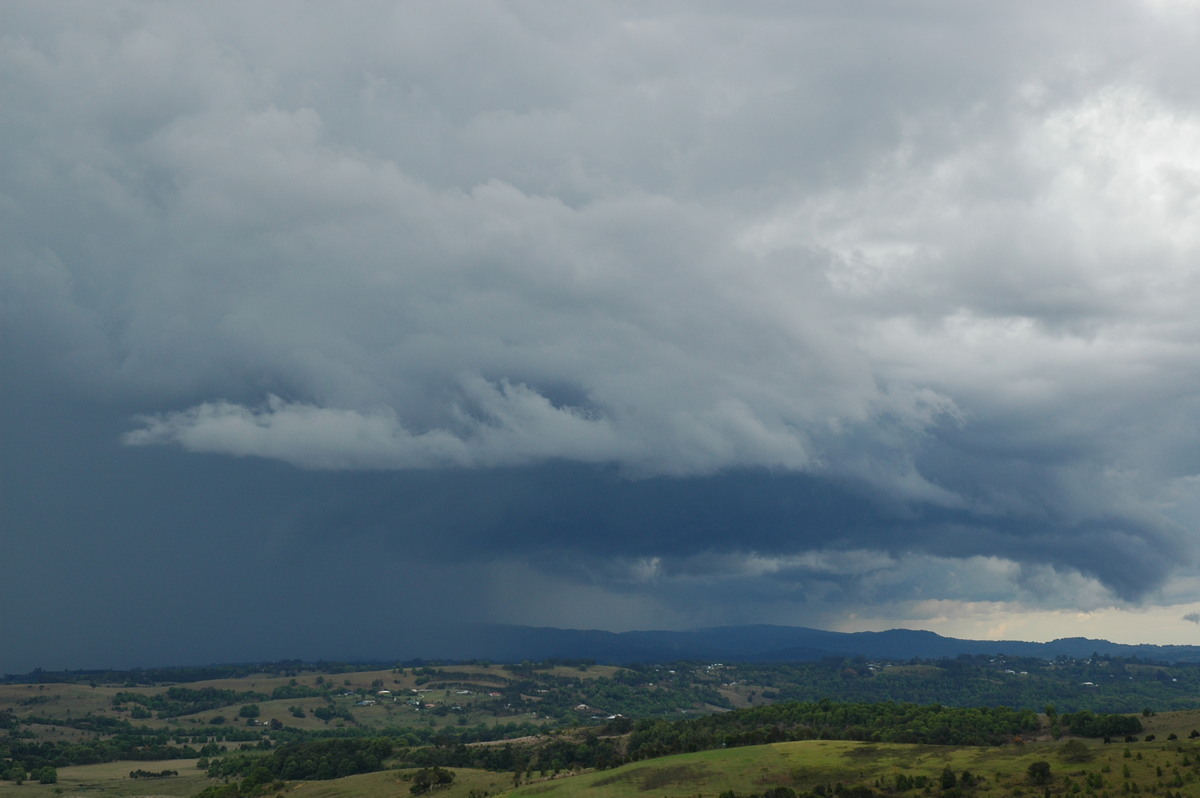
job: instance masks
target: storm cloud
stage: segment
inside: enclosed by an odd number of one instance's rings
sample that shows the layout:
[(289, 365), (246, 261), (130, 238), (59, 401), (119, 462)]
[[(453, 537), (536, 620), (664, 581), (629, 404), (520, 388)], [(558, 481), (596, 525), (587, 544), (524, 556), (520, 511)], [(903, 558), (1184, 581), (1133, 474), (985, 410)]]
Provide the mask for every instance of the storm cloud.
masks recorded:
[[(988, 604), (992, 614), (1163, 610), (1184, 636), (1200, 596), (1200, 106), (1196, 8), (1150, 1), (1012, 8), (944, 2), (839, 4), (613, 3), (567, 8), (552, 3), (106, 4), (7, 3), (0, 11), (0, 224), (6, 397), (6, 470), (30, 488), (6, 497), (8, 536), (33, 541), (50, 524), (68, 549), (111, 504), (142, 501), (138, 524), (157, 528), (155, 563), (208, 538), (250, 547), (282, 613), (324, 552), (400, 552), (460, 575), (465, 595), (445, 613), (486, 605), (489, 619), (622, 628), (763, 620), (850, 626), (849, 614), (917, 625)], [(215, 513), (194, 498), (177, 506), (151, 498), (166, 472), (185, 493), (220, 485)], [(77, 499), (71, 474), (114, 464), (111, 490)], [(331, 617), (363, 598), (345, 573), (325, 591)], [(32, 646), (41, 615), (32, 605), (10, 617)], [(378, 600), (413, 601), (433, 578), (388, 588)], [(129, 531), (113, 532), (109, 558), (141, 549)], [(186, 584), (218, 562), (201, 547)], [(515, 587), (542, 584), (538, 601)]]

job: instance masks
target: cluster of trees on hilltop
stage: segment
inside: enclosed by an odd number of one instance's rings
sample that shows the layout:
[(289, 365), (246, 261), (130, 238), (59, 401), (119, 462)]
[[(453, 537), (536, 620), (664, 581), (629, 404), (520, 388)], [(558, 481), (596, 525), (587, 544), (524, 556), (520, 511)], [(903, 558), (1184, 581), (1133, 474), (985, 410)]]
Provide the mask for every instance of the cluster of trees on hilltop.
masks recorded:
[[(160, 693), (146, 693), (130, 691), (117, 692), (111, 699), (112, 706), (118, 711), (126, 709), (131, 705), (145, 713), (156, 712), (159, 718), (172, 718), (211, 710), (238, 704), (245, 704), (261, 701), (327, 696), (332, 688), (331, 684), (320, 688), (296, 683), (294, 678), (290, 684), (278, 686), (269, 693), (258, 691), (239, 691), (209, 687), (197, 688), (173, 686)], [(139, 717), (135, 708), (135, 718)]]
[(784, 703), (679, 721), (645, 720), (636, 723), (628, 743), (627, 756), (632, 760), (651, 758), (675, 753), (806, 739), (825, 739), (958, 745), (996, 745), (1010, 741), (1016, 736), (1037, 730), (1040, 718), (1030, 710), (1016, 710), (1006, 707), (978, 708), (951, 708), (938, 705), (920, 706), (908, 704), (841, 704), (822, 700), (816, 703)]
[(434, 746), (402, 751), (398, 755), (403, 765), (413, 767), (467, 767), (500, 772), (527, 773), (549, 773), (585, 769), (604, 769), (622, 764), (626, 761), (618, 741), (614, 738), (601, 736), (593, 729), (578, 737), (557, 737), (544, 739), (533, 745), (514, 745), (510, 743), (488, 746), (468, 746), (464, 745)]
[(161, 693), (151, 694), (132, 692), (118, 692), (112, 698), (112, 705), (118, 708), (126, 704), (136, 704), (158, 713), (160, 718), (169, 718), (206, 711), (239, 703), (247, 703), (268, 698), (264, 693), (252, 691), (237, 692), (233, 690), (208, 687), (197, 689), (174, 686)]
[[(141, 761), (189, 759), (211, 755), (222, 750), (217, 742), (238, 742), (259, 747), (270, 746), (259, 731), (226, 726), (206, 734), (183, 734), (140, 726), (132, 726), (128, 722), (112, 718), (85, 716), (59, 725), (99, 733), (94, 738), (69, 740), (38, 740), (29, 732), (18, 731), (0, 738), (0, 761), (10, 759), (24, 763), (30, 767), (82, 765), (116, 761)], [(56, 723), (52, 719), (29, 716), (21, 722), (44, 724)]]
[(211, 762), (208, 771), (209, 777), (252, 777), (257, 784), (277, 780), (323, 780), (376, 771), (382, 768), (383, 761), (392, 753), (393, 743), (388, 738), (373, 737), (369, 738), (342, 738), (312, 741), (282, 746), (266, 754), (235, 753), (225, 758)]
[(152, 761), (174, 759), (194, 759), (201, 755), (200, 751), (190, 746), (171, 745), (164, 737), (149, 738), (133, 735), (117, 735), (108, 739), (72, 742), (42, 742), (20, 739), (0, 739), (0, 761), (7, 760), (20, 763), (30, 769), (120, 761)]
[(1120, 737), (1140, 733), (1143, 728), (1141, 721), (1136, 716), (1112, 714), (1096, 714), (1089, 711), (1060, 715), (1058, 719), (1061, 728), (1065, 729), (1072, 735), (1097, 738), (1104, 737)]

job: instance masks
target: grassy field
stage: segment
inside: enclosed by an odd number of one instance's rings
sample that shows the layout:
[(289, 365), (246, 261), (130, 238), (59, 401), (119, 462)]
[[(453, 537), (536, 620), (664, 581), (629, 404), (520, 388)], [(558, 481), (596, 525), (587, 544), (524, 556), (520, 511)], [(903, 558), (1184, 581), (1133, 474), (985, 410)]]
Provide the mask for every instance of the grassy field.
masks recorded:
[[(1200, 708), (1142, 716), (1141, 741), (1129, 744), (1088, 741), (1086, 761), (1067, 761), (1043, 716), (1043, 733), (1023, 744), (992, 748), (922, 746), (813, 741), (712, 751), (647, 761), (605, 771), (548, 779), (534, 772), (514, 791), (513, 775), (458, 768), (455, 784), (431, 794), (448, 798), (509, 794), (515, 796), (623, 796), (644, 794), (653, 798), (714, 798), (727, 789), (745, 795), (784, 785), (803, 792), (822, 787), (865, 785), (874, 789), (895, 786), (897, 777), (925, 779), (931, 790), (917, 789), (903, 794), (939, 796), (940, 775), (947, 766), (959, 777), (967, 770), (981, 782), (966, 794), (981, 798), (1042, 797), (1046, 787), (1032, 788), (1027, 775), (1031, 762), (1049, 761), (1054, 778), (1050, 794), (1109, 797), (1137, 794), (1200, 796), (1200, 740), (1189, 736), (1200, 727)], [(453, 665), (436, 674), (432, 669), (389, 669), (343, 674), (266, 674), (185, 684), (190, 689), (210, 688), (267, 694), (282, 686), (320, 688), (326, 696), (254, 701), (260, 709), (258, 735), (274, 719), (293, 729), (320, 730), (342, 726), (439, 728), (461, 724), (542, 723), (537, 711), (550, 684), (528, 681), (528, 674), (499, 666)], [(45, 742), (86, 742), (96, 738), (96, 732), (71, 728), (71, 723), (87, 716), (131, 720), (131, 702), (114, 708), (113, 697), (121, 691), (155, 695), (169, 686), (79, 684), (0, 684), (0, 709), (26, 719), (20, 729)], [(142, 761), (59, 768), (57, 785), (0, 781), (0, 798), (51, 796), (191, 796), (213, 783), (188, 760)], [(408, 796), (411, 772), (393, 770), (330, 781), (285, 784), (280, 793), (311, 798)], [(246, 723), (237, 713), (244, 699), (230, 705), (175, 718), (141, 718), (133, 723), (179, 735), (204, 738)], [(539, 672), (568, 682), (580, 701), (601, 704), (582, 693), (593, 679), (612, 676), (616, 668), (560, 666)], [(733, 682), (719, 685), (734, 706), (753, 706), (763, 702), (762, 686)], [(327, 723), (314, 716), (315, 709), (332, 706), (353, 713), (354, 722), (336, 718)], [(180, 775), (161, 779), (129, 779), (130, 770), (178, 770)], [(921, 666), (896, 666), (884, 678), (901, 679), (922, 675)], [(652, 693), (669, 688), (649, 683), (641, 686)], [(519, 697), (510, 685), (526, 679)], [(210, 723), (218, 714), (226, 720), (222, 727)], [(230, 741), (222, 747), (235, 748), (243, 743)]]
[[(414, 771), (388, 771), (323, 782), (312, 782), (294, 786), (285, 793), (290, 798), (396, 798), (410, 795), (411, 778)], [(511, 777), (506, 774), (467, 769), (449, 768), (455, 775), (455, 781), (448, 787), (438, 789), (428, 794), (434, 798), (469, 798), (473, 796), (499, 796), (512, 786)]]
[(1172, 732), (1180, 738), (1186, 739), (1192, 730), (1200, 730), (1200, 710), (1185, 710), (1181, 711), (1157, 714), (1141, 718), (1143, 726), (1143, 734), (1154, 734), (1159, 741), (1165, 740)]
[[(304, 674), (297, 678), (262, 674), (233, 679), (219, 679), (188, 683), (182, 686), (196, 690), (212, 688), (237, 692), (254, 691), (266, 694), (293, 683), (322, 689), (330, 688), (334, 704), (350, 711), (358, 724), (368, 727), (415, 725), (436, 728), (464, 723), (544, 722), (528, 713), (497, 715), (475, 708), (490, 692), (502, 687), (514, 675), (499, 666), (455, 665), (453, 678), (427, 677), (421, 680), (411, 669), (402, 673), (389, 669), (341, 674)], [(155, 716), (133, 720), (128, 712), (115, 710), (112, 697), (123, 691), (153, 696), (166, 691), (168, 686), (141, 686), (70, 684), (0, 684), (0, 712), (7, 710), (19, 716), (34, 714), (60, 721), (89, 715), (127, 720), (152, 729), (178, 729), (189, 735), (209, 731), (210, 722), (220, 715), (231, 725), (241, 725), (236, 705), (164, 719)], [(313, 711), (327, 703), (324, 697), (299, 698), (255, 701), (261, 710), (257, 720), (264, 726), (274, 719), (289, 727), (311, 730), (347, 725), (338, 719), (327, 723), (313, 716)], [(582, 679), (593, 679), (611, 675), (615, 668), (592, 665), (587, 671), (560, 667), (547, 672)], [(459, 705), (461, 710), (438, 715), (407, 703), (411, 698), (426, 703)], [(46, 740), (69, 739), (83, 735), (70, 729), (46, 729)], [(357, 706), (363, 693), (376, 701), (371, 706)], [(290, 708), (296, 706), (304, 710), (304, 717), (295, 717)], [(458, 694), (461, 689), (470, 689), (470, 694)], [(378, 695), (379, 690), (388, 690), (388, 695)]]
[[(176, 761), (131, 763), (127, 762), (60, 768), (58, 784), (44, 785), (28, 782), (22, 785), (0, 781), (0, 798), (187, 798), (218, 782), (208, 778), (190, 764), (185, 766)], [(297, 782), (286, 784), (281, 793), (294, 798), (395, 798), (409, 795), (413, 770), (390, 770), (326, 781)], [(499, 796), (512, 787), (511, 775), (477, 770), (451, 768), (457, 778), (450, 786), (431, 793), (438, 798), (468, 798), (472, 795)], [(154, 771), (169, 769), (178, 770), (180, 776), (158, 779), (129, 779), (129, 771), (136, 768)]]
[[(981, 798), (1009, 798), (1016, 795), (1042, 796), (1046, 787), (1033, 788), (1028, 779), (1029, 765), (1040, 760), (1051, 764), (1051, 795), (1070, 795), (1074, 784), (1082, 795), (1123, 795), (1125, 784), (1136, 785), (1139, 794), (1200, 796), (1200, 739), (1167, 740), (1157, 735), (1153, 742), (1103, 744), (1086, 741), (1087, 761), (1068, 761), (1064, 756), (1064, 741), (987, 748), (820, 741), (781, 743), (679, 755), (561, 778), (532, 780), (514, 789), (511, 774), (452, 768), (457, 776), (453, 785), (430, 794), (447, 798), (508, 795), (514, 798), (588, 796), (592, 798), (623, 798), (634, 794), (665, 798), (714, 798), (727, 789), (745, 795), (784, 785), (800, 792), (822, 787), (865, 785), (877, 789), (894, 786), (897, 776), (926, 778), (932, 790), (915, 789), (906, 795), (938, 795), (941, 774), (948, 766), (960, 780), (967, 770), (979, 781), (969, 794)], [(61, 768), (57, 785), (0, 783), (0, 798), (55, 798), (62, 796), (132, 798), (162, 796), (185, 798), (213, 783), (189, 762), (124, 762)], [(412, 770), (390, 770), (335, 780), (286, 784), (279, 793), (298, 798), (392, 798), (409, 794)], [(1159, 716), (1162, 730), (1188, 726), (1195, 718), (1180, 712)], [(178, 776), (159, 779), (129, 779), (130, 769), (180, 771)]]
[(864, 785), (878, 789), (895, 785), (897, 776), (925, 777), (933, 793), (918, 789), (908, 794), (938, 794), (941, 773), (948, 766), (959, 779), (968, 770), (978, 782), (969, 794), (983, 798), (1008, 798), (1017, 794), (1041, 795), (1046, 787), (1033, 788), (1028, 778), (1028, 766), (1040, 760), (1050, 763), (1052, 776), (1051, 794), (1066, 794), (1077, 784), (1081, 793), (1122, 795), (1124, 783), (1137, 784), (1138, 793), (1200, 795), (1200, 741), (1181, 741), (1107, 745), (1086, 743), (1092, 759), (1080, 763), (1063, 759), (1062, 742), (993, 748), (872, 744), (835, 741), (803, 741), (678, 755), (565, 778), (531, 782), (510, 792), (512, 798), (551, 798), (584, 795), (594, 798), (616, 798), (643, 794), (663, 798), (712, 798), (727, 790), (748, 794), (783, 785), (800, 792), (822, 787)]
[(34, 713), (51, 717), (82, 716), (91, 713), (108, 713), (112, 707), (112, 698), (121, 688), (107, 686), (93, 688), (86, 685), (70, 684), (14, 684), (0, 686), (0, 711), (9, 710), (19, 715)]
[[(214, 782), (194, 766), (194, 761), (167, 760), (161, 761), (118, 762), (81, 766), (64, 767), (57, 770), (58, 783), (50, 785), (42, 785), (35, 782), (27, 782), (21, 785), (6, 781), (0, 781), (0, 798), (59, 798), (63, 796), (130, 798), (161, 796), (181, 797), (192, 796)], [(136, 769), (156, 772), (175, 769), (179, 776), (150, 779), (130, 779), (129, 772)]]

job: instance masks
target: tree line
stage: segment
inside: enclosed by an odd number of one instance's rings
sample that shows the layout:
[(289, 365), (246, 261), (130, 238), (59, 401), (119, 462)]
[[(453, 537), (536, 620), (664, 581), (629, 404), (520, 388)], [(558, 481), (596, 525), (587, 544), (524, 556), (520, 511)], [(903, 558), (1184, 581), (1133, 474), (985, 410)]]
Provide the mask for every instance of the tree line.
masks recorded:
[(628, 743), (627, 756), (630, 760), (648, 759), (670, 754), (730, 747), (809, 739), (827, 739), (948, 745), (996, 745), (1011, 741), (1015, 737), (1039, 729), (1039, 717), (1033, 711), (999, 707), (962, 708), (894, 703), (838, 703), (825, 700), (818, 702), (789, 702), (678, 721), (648, 719), (635, 723)]

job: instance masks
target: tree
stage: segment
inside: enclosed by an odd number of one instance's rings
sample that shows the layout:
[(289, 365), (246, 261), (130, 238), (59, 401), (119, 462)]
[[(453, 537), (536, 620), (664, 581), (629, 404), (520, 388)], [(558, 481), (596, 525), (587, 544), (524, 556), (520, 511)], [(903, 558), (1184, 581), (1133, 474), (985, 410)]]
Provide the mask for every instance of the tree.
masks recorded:
[(439, 767), (426, 767), (417, 772), (410, 787), (410, 792), (414, 795), (421, 795), (436, 787), (447, 786), (455, 780), (455, 773)]
[(957, 783), (957, 778), (951, 767), (947, 765), (942, 772), (940, 779), (941, 788), (944, 790), (948, 790), (954, 788)]
[(1081, 741), (1077, 739), (1073, 739), (1066, 742), (1060, 749), (1060, 755), (1065, 761), (1072, 762), (1083, 762), (1088, 761), (1092, 758), (1092, 754), (1089, 748)]
[(1029, 765), (1027, 772), (1030, 783), (1037, 785), (1046, 785), (1051, 783), (1052, 779), (1051, 767), (1049, 763), (1045, 761), (1037, 761)]

